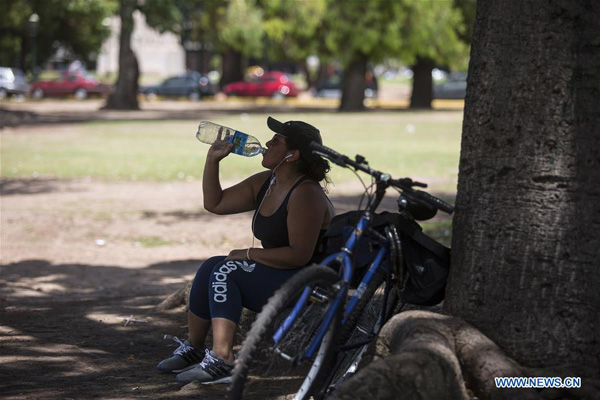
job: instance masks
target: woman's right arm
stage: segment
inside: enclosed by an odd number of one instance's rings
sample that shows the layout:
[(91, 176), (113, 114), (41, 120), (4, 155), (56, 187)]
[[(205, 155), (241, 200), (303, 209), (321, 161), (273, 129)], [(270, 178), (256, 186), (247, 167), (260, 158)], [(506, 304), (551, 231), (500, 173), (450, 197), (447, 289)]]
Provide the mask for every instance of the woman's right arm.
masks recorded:
[(256, 208), (255, 202), (257, 193), (261, 185), (267, 178), (269, 171), (265, 171), (254, 175), (235, 185), (224, 190), (222, 189), (219, 178), (219, 162), (230, 153), (233, 145), (222, 142), (217, 142), (211, 146), (208, 152), (205, 164), (203, 176), (203, 188), (204, 208), (210, 212), (221, 215), (238, 213), (252, 210)]

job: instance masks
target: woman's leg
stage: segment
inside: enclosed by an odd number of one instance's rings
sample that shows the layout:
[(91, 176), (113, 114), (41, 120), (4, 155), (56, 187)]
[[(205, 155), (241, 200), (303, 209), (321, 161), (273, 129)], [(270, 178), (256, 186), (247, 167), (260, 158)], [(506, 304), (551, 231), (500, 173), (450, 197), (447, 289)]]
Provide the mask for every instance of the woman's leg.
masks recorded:
[(221, 359), (232, 364), (234, 360), (233, 353), (233, 347), (237, 325), (241, 315), (242, 309), (242, 303), (239, 289), (236, 282), (230, 276), (240, 268), (237, 262), (232, 260), (228, 260), (214, 266), (211, 273), (209, 291), (210, 313), (212, 318), (213, 340), (213, 352)]
[(210, 330), (211, 325), (211, 321), (203, 318), (199, 317), (190, 311), (188, 311), (188, 318), (189, 340), (193, 346), (202, 349), (205, 345), (206, 338)]
[(205, 341), (211, 326), (211, 320), (209, 302), (209, 289), (211, 272), (215, 265), (220, 264), (225, 258), (225, 256), (216, 256), (208, 259), (204, 262), (197, 272), (190, 293), (188, 317), (188, 321), (189, 339), (193, 346), (201, 349), (205, 347)]
[(221, 359), (229, 363), (233, 363), (234, 361), (233, 348), (237, 324), (229, 319), (223, 318), (212, 318), (213, 340), (213, 352)]
[(244, 306), (258, 312), (276, 290), (297, 271), (293, 270), (279, 270), (256, 263), (236, 260), (229, 260), (214, 266), (211, 274), (209, 291), (210, 313), (212, 318), (213, 340), (213, 350), (219, 358), (229, 362), (233, 362), (233, 354), (232, 350), (237, 326)]

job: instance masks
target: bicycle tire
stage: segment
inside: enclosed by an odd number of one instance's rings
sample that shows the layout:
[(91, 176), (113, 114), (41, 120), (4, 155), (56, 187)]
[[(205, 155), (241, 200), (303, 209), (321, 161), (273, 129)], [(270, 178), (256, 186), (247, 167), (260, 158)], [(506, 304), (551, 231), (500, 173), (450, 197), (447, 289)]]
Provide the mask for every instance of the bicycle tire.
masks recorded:
[[(334, 357), (329, 358), (330, 364), (326, 366), (320, 380), (316, 385), (316, 393), (315, 398), (319, 400), (325, 398), (329, 393), (332, 387), (337, 387), (354, 373), (347, 374), (350, 369), (357, 367), (369, 345), (368, 343), (352, 349), (341, 351), (342, 346), (359, 342), (369, 339), (369, 335), (381, 317), (381, 311), (386, 283), (386, 276), (384, 272), (377, 271), (346, 323), (342, 327), (337, 344)], [(389, 292), (386, 307), (386, 314), (380, 324), (378, 329), (392, 316), (398, 298), (396, 290), (393, 286)]]
[[(292, 305), (307, 286), (325, 291), (333, 297), (337, 289), (334, 285), (340, 281), (338, 274), (330, 268), (320, 265), (313, 265), (303, 269), (289, 279), (269, 300), (257, 317), (243, 343), (236, 362), (227, 396), (228, 400), (251, 399), (255, 395), (259, 399), (278, 398), (286, 398), (291, 395), (299, 399), (309, 399), (314, 383), (320, 380), (321, 366), (330, 364), (327, 359), (331, 354), (324, 352), (329, 346), (319, 350), (318, 354), (312, 362), (308, 361), (300, 365), (288, 365), (277, 356), (276, 350), (270, 347), (264, 348), (265, 344), (273, 343), (271, 335), (273, 325), (277, 326), (284, 320), (283, 312)], [(297, 318), (284, 340), (290, 337), (292, 341), (296, 338), (302, 338), (296, 346), (301, 353), (310, 342), (311, 336), (319, 325), (321, 318), (312, 316), (308, 311)], [(340, 319), (334, 321), (327, 333), (323, 343), (333, 342)], [(315, 314), (327, 308), (326, 304), (315, 304), (319, 301), (311, 301), (303, 311), (308, 310), (312, 307), (316, 309)], [(285, 370), (276, 363), (292, 368), (297, 368), (294, 372), (299, 377), (292, 380), (293, 375), (285, 375), (289, 370)], [(300, 388), (303, 393), (296, 397), (298, 380), (303, 380)], [(302, 322), (308, 322), (308, 327), (301, 325)], [(306, 321), (299, 321), (306, 315)], [(258, 374), (251, 378), (252, 374)], [(257, 390), (254, 395), (253, 390)]]

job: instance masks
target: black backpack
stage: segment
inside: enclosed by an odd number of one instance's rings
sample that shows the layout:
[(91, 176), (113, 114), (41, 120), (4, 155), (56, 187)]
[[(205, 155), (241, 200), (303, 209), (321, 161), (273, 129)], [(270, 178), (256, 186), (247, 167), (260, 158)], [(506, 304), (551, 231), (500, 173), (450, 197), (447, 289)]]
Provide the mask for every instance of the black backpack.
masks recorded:
[[(396, 227), (401, 239), (401, 247), (403, 258), (403, 263), (407, 276), (404, 281), (398, 283), (401, 290), (401, 300), (405, 303), (430, 306), (437, 304), (444, 299), (445, 290), (450, 263), (450, 250), (422, 232), (421, 228), (416, 222), (403, 218), (397, 213), (382, 212), (373, 215), (370, 227), (385, 235), (385, 227), (391, 224)], [(323, 257), (338, 251), (345, 243), (363, 213), (358, 211), (351, 211), (335, 216), (332, 220), (328, 229), (324, 236), (320, 252)], [(361, 281), (366, 269), (374, 259), (381, 246), (364, 234), (359, 241), (354, 252), (355, 272), (352, 286), (356, 286)], [(390, 262), (388, 255), (386, 263)]]

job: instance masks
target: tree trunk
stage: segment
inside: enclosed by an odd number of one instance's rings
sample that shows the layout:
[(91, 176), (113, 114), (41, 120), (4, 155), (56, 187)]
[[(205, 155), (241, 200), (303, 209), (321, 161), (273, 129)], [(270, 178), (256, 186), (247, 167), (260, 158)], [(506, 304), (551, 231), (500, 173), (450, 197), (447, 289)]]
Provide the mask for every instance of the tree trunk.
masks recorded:
[(312, 74), (307, 62), (303, 61), (300, 65), (303, 74), (304, 74), (306, 82), (306, 89), (308, 90), (314, 88), (316, 82), (316, 78), (314, 74)]
[(356, 59), (349, 64), (345, 69), (342, 85), (342, 97), (339, 109), (339, 111), (360, 111), (365, 110), (364, 101), (366, 85), (365, 78), (367, 66), (367, 57), (363, 55), (359, 55)]
[(319, 68), (317, 72), (317, 76), (314, 83), (316, 85), (326, 81), (330, 74), (329, 71), (332, 67), (328, 64), (321, 61), (319, 65)]
[(244, 79), (244, 71), (243, 58), (241, 53), (230, 48), (223, 52), (222, 69), (222, 75), (219, 84), (221, 90), (229, 83), (237, 81), (240, 81)]
[(411, 109), (420, 108), (431, 109), (432, 93), (432, 70), (434, 66), (433, 61), (425, 58), (418, 58), (416, 64), (412, 67), (413, 71), (413, 85), (410, 106)]
[(529, 366), (570, 365), (573, 377), (585, 370), (600, 373), (600, 206), (600, 52), (599, 39), (600, 3), (590, 0), (570, 2), (479, 2), (470, 62), (453, 234), (453, 261), (447, 292), (446, 309), (476, 326), (518, 362)]
[(135, 110), (139, 109), (138, 100), (138, 90), (139, 68), (137, 58), (131, 47), (131, 38), (134, 27), (133, 13), (135, 9), (136, 0), (121, 0), (120, 12), (121, 26), (119, 56), (119, 73), (114, 92), (109, 97), (104, 109), (131, 110)]

